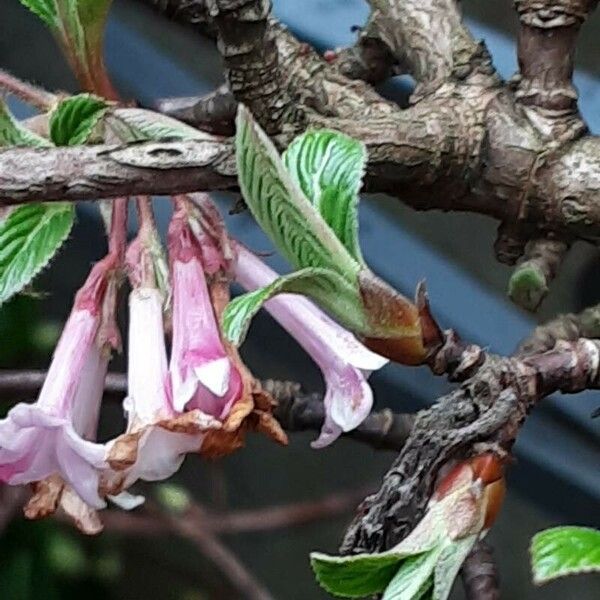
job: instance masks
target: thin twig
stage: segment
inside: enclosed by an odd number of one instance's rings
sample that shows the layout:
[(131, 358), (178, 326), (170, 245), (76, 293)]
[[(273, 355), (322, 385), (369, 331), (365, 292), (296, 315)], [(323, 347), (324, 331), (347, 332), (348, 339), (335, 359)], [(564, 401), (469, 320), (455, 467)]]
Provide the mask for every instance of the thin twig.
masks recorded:
[[(308, 523), (335, 517), (352, 512), (360, 501), (373, 490), (374, 485), (353, 490), (330, 494), (316, 500), (305, 501), (284, 505), (267, 506), (256, 509), (217, 513), (202, 508), (202, 527), (216, 534), (224, 535), (267, 531), (277, 529), (287, 529), (304, 525)], [(103, 521), (106, 529), (130, 535), (148, 536), (152, 537), (170, 531), (170, 526), (163, 521), (156, 518), (155, 514), (147, 509), (130, 512), (110, 510), (103, 513)]]
[[(263, 382), (264, 388), (272, 394), (278, 404), (273, 413), (284, 429), (291, 432), (310, 431), (320, 431), (325, 418), (325, 410), (321, 394), (316, 393), (308, 394), (302, 391), (301, 386), (294, 382), (285, 382), (269, 380)], [(376, 449), (399, 451), (410, 434), (415, 417), (411, 414), (395, 413), (388, 409), (370, 414), (359, 427), (343, 436), (365, 443)], [(42, 386), (46, 373), (42, 371), (22, 371), (0, 370), (0, 400), (28, 397), (36, 393)], [(119, 399), (127, 392), (127, 382), (125, 374), (110, 373), (106, 379), (105, 392), (110, 399)]]
[(227, 578), (232, 585), (236, 588), (243, 598), (250, 600), (274, 600), (274, 598), (264, 586), (256, 580), (253, 576), (239, 560), (221, 541), (210, 529), (204, 527), (204, 516), (202, 510), (196, 506), (192, 506), (185, 514), (179, 517), (164, 515), (164, 520), (169, 523), (174, 531), (194, 544), (202, 554), (208, 558)]
[(31, 105), (43, 111), (49, 110), (57, 100), (57, 96), (43, 89), (32, 84), (19, 79), (4, 70), (0, 69), (0, 89), (15, 95), (26, 103)]
[(499, 600), (500, 596), (499, 587), (499, 579), (496, 565), (491, 547), (486, 541), (480, 541), (474, 547), (462, 566), (461, 574), (467, 600)]

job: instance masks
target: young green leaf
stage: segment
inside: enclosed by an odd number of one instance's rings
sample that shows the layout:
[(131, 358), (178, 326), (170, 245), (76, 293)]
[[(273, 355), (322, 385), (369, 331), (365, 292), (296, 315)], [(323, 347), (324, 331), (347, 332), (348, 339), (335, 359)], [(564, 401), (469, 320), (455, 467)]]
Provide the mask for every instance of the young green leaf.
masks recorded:
[(0, 303), (4, 302), (13, 295), (23, 289), (47, 264), (69, 234), (74, 221), (74, 209), (72, 203), (54, 203), (52, 204), (32, 204), (20, 206), (11, 212), (7, 218), (0, 223)]
[(273, 241), (280, 252), (297, 268), (313, 267), (334, 270), (350, 282), (355, 282), (361, 266), (348, 252), (303, 193), (286, 169), (275, 147), (244, 106), (240, 105), (237, 116), (236, 155), (240, 188), (250, 210), (261, 227)]
[(212, 139), (212, 136), (177, 120), (149, 110), (134, 108), (116, 108), (107, 118), (108, 124), (115, 134), (124, 142), (150, 140), (163, 140), (167, 139), (194, 140)]
[(445, 546), (438, 557), (434, 572), (434, 587), (432, 596), (433, 600), (447, 600), (451, 592), (455, 580), (461, 567), (478, 538), (478, 533), (464, 538), (455, 540)]
[(591, 528), (571, 526), (563, 526), (550, 529), (540, 532), (533, 537), (530, 550), (534, 582), (539, 585), (558, 578), (570, 575), (588, 573), (600, 573), (600, 531)]
[(438, 548), (409, 558), (402, 562), (397, 572), (386, 588), (381, 600), (412, 600), (416, 597), (423, 594), (423, 589), (427, 589), (431, 587), (430, 581), (440, 552)]
[(365, 327), (358, 289), (338, 274), (327, 269), (307, 268), (279, 278), (270, 285), (237, 297), (229, 303), (224, 312), (222, 318), (223, 333), (227, 339), (236, 345), (241, 344), (246, 335), (250, 321), (264, 303), (274, 296), (281, 293), (299, 293), (312, 298), (341, 322), (356, 331), (360, 331)]
[(46, 139), (36, 134), (24, 127), (13, 117), (4, 101), (0, 98), (0, 146), (28, 146), (32, 147), (39, 146), (51, 146), (52, 144)]
[(54, 0), (20, 0), (21, 3), (36, 15), (48, 26), (52, 28), (58, 26), (58, 17), (56, 5)]
[(287, 169), (305, 195), (309, 199), (338, 238), (355, 260), (363, 262), (358, 237), (358, 197), (367, 158), (366, 148), (363, 143), (338, 132), (326, 130), (318, 130), (305, 133), (294, 140), (282, 156)]
[(352, 598), (358, 598), (383, 592), (397, 572), (403, 558), (392, 553), (386, 553), (374, 555), (365, 554), (361, 555), (339, 557), (326, 555), (318, 553), (311, 553), (311, 565), (316, 576), (318, 582), (327, 592), (337, 596)]
[(107, 103), (101, 99), (89, 94), (81, 94), (64, 99), (53, 111), (50, 118), (50, 137), (57, 146), (77, 145), (86, 143), (109, 107)]

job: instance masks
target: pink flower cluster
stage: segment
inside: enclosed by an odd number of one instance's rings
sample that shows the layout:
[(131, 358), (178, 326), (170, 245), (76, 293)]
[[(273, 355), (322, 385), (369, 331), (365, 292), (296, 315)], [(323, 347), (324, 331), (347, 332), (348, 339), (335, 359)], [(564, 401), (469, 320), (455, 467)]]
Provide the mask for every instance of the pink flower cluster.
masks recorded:
[[(270, 283), (278, 276), (248, 249), (228, 239), (215, 208), (206, 196), (199, 196), (195, 204), (187, 198), (177, 198), (168, 234), (170, 294), (159, 286), (154, 257), (158, 239), (154, 230), (143, 227), (128, 249), (125, 264), (132, 288), (129, 299), (128, 392), (123, 405), (127, 420), (125, 433), (107, 442), (95, 441), (104, 384), (112, 347), (105, 334), (113, 295), (108, 293), (119, 274), (113, 253), (94, 266), (74, 302), (37, 401), (17, 404), (0, 423), (0, 480), (12, 485), (32, 484), (35, 493), (26, 510), (27, 516), (38, 517), (52, 512), (59, 506), (73, 517), (84, 531), (92, 533), (102, 529), (95, 511), (105, 507), (107, 498), (128, 509), (144, 500), (126, 492), (138, 480), (154, 481), (165, 479), (177, 471), (187, 453), (200, 451), (207, 435), (220, 432), (233, 408), (245, 395), (244, 370), (223, 341), (210, 283), (214, 277), (234, 279), (249, 291)], [(291, 333), (322, 370), (327, 388), (324, 402), (327, 416), (321, 435), (312, 445), (321, 448), (360, 424), (371, 409), (373, 398), (367, 377), (388, 362), (365, 347), (303, 296), (281, 295), (269, 301), (265, 307), (284, 328)], [(165, 341), (166, 314), (173, 333), (169, 360)]]

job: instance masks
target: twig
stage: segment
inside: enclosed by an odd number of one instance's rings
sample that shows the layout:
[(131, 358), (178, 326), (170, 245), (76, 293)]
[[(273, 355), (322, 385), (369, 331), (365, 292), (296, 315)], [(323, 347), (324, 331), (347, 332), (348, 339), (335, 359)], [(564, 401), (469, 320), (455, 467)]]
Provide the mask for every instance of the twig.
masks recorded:
[(555, 346), (558, 340), (574, 341), (581, 337), (588, 338), (600, 338), (600, 304), (586, 309), (576, 315), (572, 313), (560, 315), (549, 321), (535, 328), (531, 335), (523, 340), (520, 344), (517, 353), (521, 355), (529, 355), (546, 352)]
[(0, 89), (13, 94), (28, 104), (32, 105), (42, 111), (47, 111), (57, 102), (57, 96), (43, 89), (32, 84), (19, 79), (4, 70), (0, 69)]
[(199, 507), (192, 506), (187, 512), (179, 517), (164, 515), (163, 519), (171, 526), (173, 530), (194, 544), (204, 556), (208, 558), (227, 578), (243, 597), (249, 600), (274, 600), (274, 598), (262, 584), (258, 582), (239, 560), (209, 529), (204, 527), (204, 515)]
[[(284, 505), (262, 507), (257, 509), (221, 512), (215, 512), (202, 509), (202, 527), (218, 535), (259, 532), (277, 529), (287, 529), (352, 512), (358, 503), (373, 490), (374, 485), (353, 490), (330, 494), (316, 500), (305, 501)], [(153, 536), (167, 532), (170, 528), (164, 521), (157, 519), (153, 512), (146, 509), (129, 512), (115, 510), (106, 511), (102, 516), (105, 527), (109, 530), (116, 531), (129, 535)]]
[[(46, 371), (30, 370), (0, 370), (0, 394), (4, 395), (6, 394), (13, 395), (17, 394), (26, 395), (36, 393), (42, 386), (46, 376)], [(125, 394), (127, 390), (127, 380), (125, 374), (115, 373), (109, 373), (106, 378), (105, 387), (105, 393), (114, 396), (121, 396)]]
[(516, 82), (515, 99), (522, 104), (546, 111), (547, 116), (551, 110), (555, 112), (555, 116), (577, 116), (577, 93), (572, 83), (572, 79), (577, 38), (581, 25), (595, 7), (599, 0), (514, 0), (521, 25), (518, 38), (518, 55), (520, 75)]
[[(274, 414), (284, 429), (291, 431), (320, 431), (325, 417), (325, 412), (321, 394), (305, 394), (298, 383), (268, 380), (263, 382), (265, 389), (271, 393), (278, 403)], [(378, 449), (399, 451), (410, 434), (414, 418), (412, 414), (398, 414), (386, 409), (370, 414), (358, 428), (344, 435)], [(45, 376), (45, 371), (18, 371), (0, 370), (0, 399), (23, 397), (37, 392), (42, 386)], [(105, 393), (115, 400), (123, 396), (127, 390), (126, 374), (110, 373), (106, 378)]]
[(509, 283), (509, 295), (515, 303), (531, 311), (535, 311), (548, 292), (550, 284), (556, 276), (561, 264), (569, 249), (570, 245), (566, 240), (551, 238), (531, 239), (525, 246), (523, 259), (514, 271)]
[(492, 547), (486, 541), (480, 541), (474, 547), (462, 566), (461, 574), (467, 600), (499, 600), (500, 596), (499, 578), (495, 561), (493, 555)]
[(237, 104), (227, 85), (223, 85), (208, 95), (197, 97), (163, 98), (156, 102), (156, 110), (173, 118), (178, 119), (205, 131), (218, 135), (230, 136), (234, 134), (235, 130), (234, 124)]

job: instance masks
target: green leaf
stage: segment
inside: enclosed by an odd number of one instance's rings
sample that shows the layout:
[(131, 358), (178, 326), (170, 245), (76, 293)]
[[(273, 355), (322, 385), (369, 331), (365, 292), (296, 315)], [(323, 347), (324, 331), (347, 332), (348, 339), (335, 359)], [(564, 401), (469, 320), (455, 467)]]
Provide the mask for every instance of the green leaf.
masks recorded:
[(172, 118), (148, 110), (135, 108), (116, 108), (110, 115), (107, 120), (109, 126), (118, 137), (125, 142), (149, 140), (177, 139), (182, 140), (199, 140), (212, 139), (212, 137), (201, 131)]
[(328, 592), (337, 596), (353, 598), (358, 598), (383, 592), (397, 572), (399, 566), (403, 559), (395, 554), (386, 553), (374, 555), (364, 554), (360, 555), (339, 557), (316, 553), (311, 553), (311, 565), (316, 576), (318, 583)]
[(25, 6), (35, 14), (47, 25), (52, 28), (57, 27), (58, 25), (58, 17), (56, 5), (54, 0), (20, 0), (21, 4)]
[(22, 290), (46, 265), (67, 237), (74, 222), (74, 209), (72, 203), (54, 203), (52, 204), (30, 204), (17, 207), (0, 225), (0, 303), (4, 302), (16, 293)]
[(65, 40), (88, 67), (94, 68), (90, 60), (101, 54), (103, 33), (112, 0), (55, 0), (61, 29)]
[(428, 590), (431, 586), (430, 581), (440, 552), (437, 548), (421, 554), (407, 559), (402, 562), (397, 572), (386, 588), (381, 600), (412, 600), (424, 594), (423, 589)]
[(433, 600), (447, 600), (451, 592), (455, 580), (461, 567), (478, 538), (478, 533), (462, 539), (456, 540), (450, 543), (443, 549), (438, 558), (434, 573), (434, 588), (432, 596)]
[(59, 103), (52, 113), (49, 126), (51, 139), (58, 146), (64, 146), (84, 144), (89, 139), (100, 120), (108, 108), (107, 102), (90, 94), (81, 94), (66, 99)]
[(238, 346), (246, 336), (250, 321), (264, 303), (274, 296), (281, 293), (296, 293), (306, 295), (315, 301), (343, 324), (356, 331), (364, 330), (365, 326), (358, 289), (337, 273), (327, 269), (307, 268), (279, 278), (269, 285), (237, 297), (228, 304), (222, 316), (222, 326), (225, 337)]
[(295, 268), (315, 267), (335, 271), (351, 283), (356, 281), (361, 266), (347, 251), (307, 198), (287, 171), (273, 144), (255, 121), (247, 109), (240, 104), (237, 117), (236, 156), (240, 188), (250, 210), (261, 227), (273, 241), (278, 249)]
[(550, 529), (540, 532), (533, 537), (531, 545), (531, 559), (534, 582), (539, 585), (561, 577), (570, 575), (588, 573), (600, 573), (600, 531), (591, 528), (571, 526), (563, 526)]
[(0, 99), (0, 146), (28, 146), (32, 147), (39, 146), (51, 146), (52, 144), (46, 139), (36, 134), (24, 127), (13, 117), (4, 101)]
[(363, 143), (338, 132), (327, 130), (319, 130), (305, 133), (294, 140), (282, 156), (287, 169), (306, 197), (310, 200), (337, 237), (356, 261), (363, 262), (358, 237), (358, 196), (367, 158), (366, 148)]

